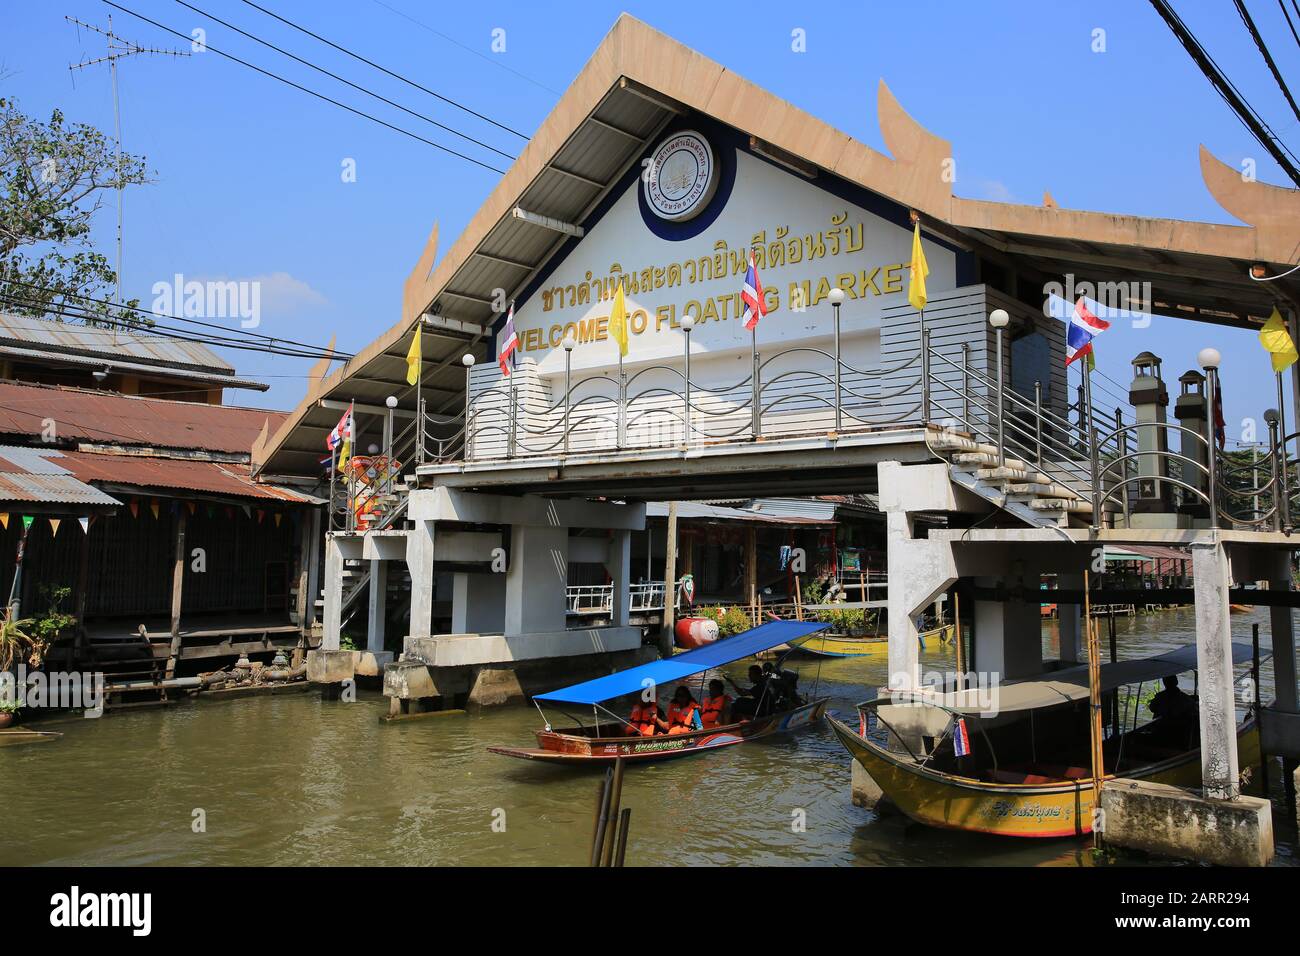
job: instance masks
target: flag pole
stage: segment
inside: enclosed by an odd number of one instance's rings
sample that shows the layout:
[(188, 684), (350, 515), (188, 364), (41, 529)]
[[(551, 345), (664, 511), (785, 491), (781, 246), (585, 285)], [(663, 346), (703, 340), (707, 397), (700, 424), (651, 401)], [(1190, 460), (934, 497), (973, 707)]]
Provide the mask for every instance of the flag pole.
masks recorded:
[(416, 430), (415, 435), (417, 463), (423, 463), (424, 457), (424, 430), (425, 426), (422, 402), (423, 354), (422, 342), (423, 314), (417, 319), (416, 330), (416, 335), (419, 345), (417, 357), (417, 370), (415, 387), (416, 397)]

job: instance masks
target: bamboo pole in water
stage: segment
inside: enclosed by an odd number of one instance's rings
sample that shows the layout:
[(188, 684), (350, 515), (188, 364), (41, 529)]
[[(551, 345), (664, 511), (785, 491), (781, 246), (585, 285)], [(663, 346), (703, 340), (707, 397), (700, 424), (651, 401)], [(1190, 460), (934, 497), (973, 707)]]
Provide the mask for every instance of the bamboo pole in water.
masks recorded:
[(616, 759), (613, 780), (613, 789), (607, 816), (615, 828), (607, 837), (603, 848), (601, 865), (608, 867), (613, 865), (614, 848), (618, 837), (617, 831), (618, 817), (620, 806), (624, 772), (624, 761), (621, 757)]
[(628, 832), (630, 825), (631, 808), (622, 808), (620, 824), (618, 831), (617, 850), (614, 865), (621, 868), (624, 864), (628, 837)]
[(600, 854), (604, 841), (608, 815), (609, 802), (612, 786), (612, 769), (607, 769), (600, 788), (590, 856), (590, 866), (595, 867), (600, 864)]
[[(1101, 805), (1101, 790), (1104, 773), (1104, 753), (1102, 743), (1102, 712), (1100, 686), (1100, 647), (1098, 630), (1091, 614), (1089, 572), (1084, 570), (1084, 619), (1086, 623), (1090, 701), (1090, 733), (1093, 793), (1093, 822), (1097, 821), (1097, 813)], [(1100, 846), (1102, 837), (1101, 829), (1093, 825), (1094, 846)]]
[(965, 685), (964, 652), (960, 610), (960, 594), (954, 590), (953, 594), (954, 602), (954, 627), (956, 679), (957, 690), (963, 690)]

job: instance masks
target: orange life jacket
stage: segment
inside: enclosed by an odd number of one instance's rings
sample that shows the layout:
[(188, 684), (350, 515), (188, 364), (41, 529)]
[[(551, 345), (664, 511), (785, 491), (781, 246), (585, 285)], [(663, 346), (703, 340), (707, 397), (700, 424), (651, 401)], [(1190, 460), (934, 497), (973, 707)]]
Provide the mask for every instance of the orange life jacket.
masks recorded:
[(653, 736), (657, 730), (657, 726), (655, 722), (658, 712), (657, 702), (638, 702), (631, 708), (630, 723), (644, 736)]
[(725, 708), (730, 699), (725, 693), (716, 697), (705, 697), (701, 711), (702, 724), (706, 728), (718, 726)]
[(689, 729), (694, 729), (693, 713), (698, 709), (696, 703), (692, 701), (684, 707), (680, 707), (675, 702), (670, 704), (668, 711), (668, 722), (671, 727), (683, 727)]

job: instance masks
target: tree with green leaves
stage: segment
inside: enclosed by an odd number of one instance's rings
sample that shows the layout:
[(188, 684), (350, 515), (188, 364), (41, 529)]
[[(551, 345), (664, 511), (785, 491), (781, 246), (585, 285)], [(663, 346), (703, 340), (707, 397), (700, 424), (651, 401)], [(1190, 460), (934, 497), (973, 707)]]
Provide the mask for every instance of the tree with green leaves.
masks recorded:
[[(67, 123), (61, 111), (54, 109), (48, 122), (37, 121), (20, 111), (13, 99), (0, 98), (0, 310), (15, 314), (44, 316), (64, 311), (74, 312), (88, 324), (104, 324), (106, 320), (140, 322), (141, 314), (91, 299), (107, 299), (117, 277), (107, 258), (93, 247), (90, 235), (93, 222), (109, 191), (150, 182), (144, 157), (117, 151), (115, 142), (90, 124)], [(124, 305), (138, 307), (138, 300), (131, 300)]]

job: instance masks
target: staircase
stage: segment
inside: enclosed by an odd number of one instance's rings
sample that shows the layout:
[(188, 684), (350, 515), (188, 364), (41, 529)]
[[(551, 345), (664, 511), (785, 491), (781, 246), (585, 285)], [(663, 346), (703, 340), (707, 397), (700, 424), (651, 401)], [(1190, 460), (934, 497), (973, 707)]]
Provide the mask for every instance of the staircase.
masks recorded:
[(931, 450), (948, 462), (950, 476), (955, 483), (1032, 527), (1087, 527), (1092, 524), (1093, 508), (1090, 494), (1084, 482), (1064, 465), (1038, 467), (1031, 463), (1008, 455), (1000, 466), (997, 446), (979, 441), (968, 434), (949, 430), (931, 430), (926, 439)]

